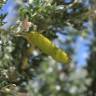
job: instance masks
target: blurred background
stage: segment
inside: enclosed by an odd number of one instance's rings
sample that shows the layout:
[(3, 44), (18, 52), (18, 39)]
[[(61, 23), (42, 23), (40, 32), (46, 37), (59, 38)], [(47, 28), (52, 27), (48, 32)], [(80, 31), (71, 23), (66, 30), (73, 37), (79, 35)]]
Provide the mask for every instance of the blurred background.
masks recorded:
[[(0, 3), (0, 59), (0, 96), (96, 96), (96, 40), (96, 21), (96, 1), (94, 0), (1, 0)], [(11, 34), (13, 34), (19, 32), (25, 32), (25, 27), (28, 28), (28, 32), (32, 31), (41, 32), (44, 36), (48, 38), (59, 48), (65, 51), (70, 57), (70, 63), (68, 64), (63, 64), (55, 60), (49, 55), (44, 54), (39, 48), (34, 48), (32, 52), (28, 53), (30, 51), (26, 51), (30, 46), (26, 40), (24, 38), (20, 37), (16, 37)], [(31, 21), (31, 27), (28, 25)], [(24, 24), (26, 24), (26, 25), (24, 28)], [(28, 20), (26, 19), (28, 16)]]

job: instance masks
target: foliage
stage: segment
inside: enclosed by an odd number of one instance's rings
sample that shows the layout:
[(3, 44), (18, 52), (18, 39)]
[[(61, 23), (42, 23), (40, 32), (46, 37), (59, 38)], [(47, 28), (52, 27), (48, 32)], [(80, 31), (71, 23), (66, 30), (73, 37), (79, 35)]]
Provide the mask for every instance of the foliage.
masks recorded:
[[(68, 3), (64, 2), (67, 0), (31, 0), (27, 1), (17, 0), (15, 1), (19, 8), (17, 8), (19, 15), (17, 18), (15, 26), (14, 24), (7, 30), (0, 29), (0, 93), (6, 96), (17, 96), (22, 93), (27, 94), (27, 93), (31, 96), (84, 96), (87, 91), (88, 86), (90, 86), (90, 83), (92, 79), (92, 77), (90, 78), (89, 74), (86, 69), (82, 69), (78, 71), (76, 68), (76, 61), (74, 60), (75, 52), (75, 45), (78, 37), (82, 37), (83, 39), (87, 39), (89, 34), (88, 30), (87, 28), (83, 26), (84, 22), (87, 22), (93, 11), (94, 14), (94, 11), (89, 10), (89, 8), (85, 6), (85, 1), (81, 0), (83, 2), (80, 2), (76, 0), (70, 0), (72, 1)], [(1, 24), (4, 24), (2, 20), (6, 17), (7, 14), (3, 14), (5, 15), (1, 15)], [(62, 35), (65, 39), (64, 40), (59, 38), (58, 34)], [(69, 62), (70, 60), (70, 63), (65, 65), (62, 63), (69, 63)], [(53, 44), (54, 42), (59, 44)], [(69, 56), (70, 57), (72, 58), (69, 60)], [(3, 4), (2, 1), (1, 4)]]

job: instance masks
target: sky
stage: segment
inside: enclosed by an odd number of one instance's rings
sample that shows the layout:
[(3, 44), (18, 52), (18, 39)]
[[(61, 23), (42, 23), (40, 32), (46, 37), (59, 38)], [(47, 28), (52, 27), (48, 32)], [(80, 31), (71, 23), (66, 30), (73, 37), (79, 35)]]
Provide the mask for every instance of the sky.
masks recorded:
[(4, 22), (8, 22), (7, 23), (3, 25), (5, 26), (1, 27), (7, 30), (12, 24), (14, 24), (17, 18), (16, 18), (18, 15), (18, 11), (17, 13), (16, 6), (17, 6), (15, 2), (13, 1), (15, 0), (8, 0), (6, 4), (2, 7), (2, 12), (0, 13), (8, 13), (8, 14), (4, 20)]
[[(86, 57), (87, 59), (90, 53), (89, 47), (85, 45), (89, 44), (90, 46), (93, 37), (92, 32), (92, 30), (90, 26), (90, 23), (85, 23), (84, 26), (87, 27), (91, 35), (90, 35), (85, 39), (81, 37), (78, 37), (78, 38), (75, 45), (75, 54), (77, 55), (74, 56), (74, 60), (77, 60), (77, 64), (78, 62), (77, 67), (80, 68), (86, 65)], [(8, 12), (8, 14), (4, 20), (5, 22), (9, 22), (7, 23), (3, 26), (3, 28), (8, 29), (9, 27), (10, 26), (15, 22), (17, 18), (16, 18), (18, 15), (18, 13), (16, 9), (16, 2), (15, 4), (13, 0), (8, 0), (5, 6), (2, 8), (4, 10), (0, 13), (4, 13)], [(59, 33), (59, 38), (61, 38), (63, 40), (62, 34), (61, 36)]]

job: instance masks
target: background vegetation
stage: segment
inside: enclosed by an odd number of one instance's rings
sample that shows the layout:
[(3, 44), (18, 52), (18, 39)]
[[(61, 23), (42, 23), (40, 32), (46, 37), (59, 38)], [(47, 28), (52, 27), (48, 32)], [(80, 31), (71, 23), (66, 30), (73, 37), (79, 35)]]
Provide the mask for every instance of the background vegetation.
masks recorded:
[[(11, 23), (6, 27), (5, 25), (9, 23), (4, 21), (4, 20), (9, 14), (8, 12), (2, 13), (2, 7), (6, 4), (7, 0), (1, 0), (0, 3), (1, 8), (0, 23), (0, 96), (95, 96), (96, 92), (96, 74), (95, 76), (96, 70), (96, 59), (95, 61), (96, 55), (96, 31), (95, 33), (96, 27), (96, 21), (95, 23), (96, 17), (96, 12), (95, 8), (96, 2), (95, 0), (18, 0), (14, 0), (15, 4), (13, 9), (12, 14), (16, 12), (15, 16), (12, 17), (14, 17), (11, 21), (9, 20)], [(62, 49), (62, 52), (66, 52), (70, 58), (67, 63), (62, 64), (64, 63), (59, 62), (51, 57), (49, 53), (48, 53), (50, 49), (48, 51), (47, 49), (47, 54), (44, 53), (45, 48), (46, 49), (42, 43), (39, 44), (37, 39), (37, 41), (37, 43), (35, 44), (31, 41), (31, 35), (27, 36), (27, 38), (30, 38), (28, 42), (24, 37), (27, 33), (28, 34), (33, 31), (38, 33), (47, 38), (52, 42), (59, 48)], [(85, 41), (84, 46), (81, 47), (78, 44), (78, 40)], [(81, 55), (83, 47), (84, 48), (88, 48), (88, 49), (85, 53), (87, 54), (82, 54)], [(40, 50), (40, 49), (42, 45), (44, 50)], [(80, 49), (78, 50), (75, 48), (80, 47)], [(34, 46), (36, 44), (39, 46), (40, 47)], [(32, 46), (30, 46), (30, 41), (32, 44)], [(15, 35), (19, 33), (19, 36)], [(87, 57), (84, 59), (84, 55)], [(39, 37), (34, 37), (35, 38), (39, 39), (37, 38)], [(51, 54), (54, 54), (54, 50), (53, 53)], [(10, 6), (12, 6), (11, 3)]]

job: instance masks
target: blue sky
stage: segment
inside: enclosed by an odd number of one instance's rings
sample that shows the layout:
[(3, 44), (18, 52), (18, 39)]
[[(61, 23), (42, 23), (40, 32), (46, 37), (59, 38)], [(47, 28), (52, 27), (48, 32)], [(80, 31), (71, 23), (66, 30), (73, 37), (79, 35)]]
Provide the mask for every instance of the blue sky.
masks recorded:
[(8, 0), (6, 4), (2, 7), (2, 12), (0, 13), (8, 13), (8, 14), (4, 20), (4, 22), (8, 22), (1, 28), (8, 29), (9, 27), (10, 26), (15, 23), (15, 22), (17, 18), (16, 18), (18, 14), (18, 13), (15, 7), (16, 7), (16, 2), (15, 4), (14, 0)]
[(14, 0), (8, 0), (6, 4), (2, 7), (3, 11), (2, 9), (2, 13), (7, 13), (9, 10), (11, 4), (12, 7)]
[(88, 38), (79, 37), (77, 41), (76, 48), (77, 46), (76, 50), (77, 56), (74, 57), (77, 59), (78, 63), (78, 65), (76, 66), (81, 67), (86, 65), (86, 59), (89, 57), (90, 53), (90, 47), (89, 46), (91, 45), (94, 38), (93, 34), (92, 23), (90, 20), (89, 22), (85, 23), (84, 22), (84, 26), (88, 29), (88, 34), (90, 34), (86, 37)]
[[(89, 36), (85, 39), (81, 37), (78, 37), (76, 44), (74, 45), (75, 47), (75, 51), (76, 55), (74, 56), (74, 60), (77, 60), (78, 65), (76, 66), (80, 68), (81, 67), (85, 65), (86, 65), (86, 58), (88, 58), (88, 56), (90, 53), (89, 47), (85, 45), (88, 44), (90, 45), (93, 37), (92, 32), (92, 30), (90, 26), (90, 23), (85, 23), (85, 25), (83, 26), (87, 27), (91, 35)], [(15, 9), (16, 3), (15, 5), (14, 0), (8, 0), (5, 6), (2, 8), (3, 10), (1, 13), (3, 12), (4, 13), (8, 12), (8, 16), (4, 19), (5, 23), (7, 20), (8, 24), (7, 22), (3, 27), (3, 28), (7, 28), (14, 23), (18, 14), (16, 10)], [(63, 36), (59, 35), (59, 38), (62, 38), (60, 39), (65, 38)]]

